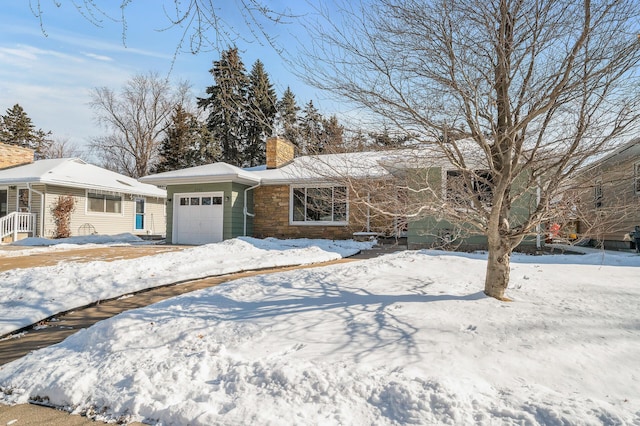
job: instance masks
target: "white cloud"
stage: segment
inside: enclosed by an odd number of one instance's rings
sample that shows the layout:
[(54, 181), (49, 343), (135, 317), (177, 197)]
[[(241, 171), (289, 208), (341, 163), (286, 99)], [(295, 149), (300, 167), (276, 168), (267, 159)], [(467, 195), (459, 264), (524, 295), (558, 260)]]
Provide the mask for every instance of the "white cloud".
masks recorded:
[(21, 62), (25, 60), (34, 60), (38, 58), (34, 52), (23, 49), (12, 48), (0, 47), (0, 60), (6, 65), (11, 65), (11, 63), (17, 61)]
[(57, 30), (56, 32), (49, 35), (49, 39), (61, 42), (67, 45), (79, 47), (85, 49), (90, 49), (96, 51), (101, 51), (119, 53), (125, 53), (168, 60), (172, 60), (172, 55), (150, 50), (127, 47), (120, 42), (120, 43), (109, 42), (76, 34), (65, 34)]
[(109, 62), (113, 61), (114, 59), (108, 56), (100, 55), (92, 53), (83, 53), (83, 55), (92, 59)]
[(68, 139), (79, 146), (86, 146), (89, 139), (105, 132), (95, 125), (92, 112), (89, 106), (91, 89), (98, 86), (121, 87), (134, 71), (129, 67), (108, 57), (95, 54), (80, 53), (76, 55), (53, 50), (43, 49), (30, 45), (8, 46), (0, 44), (0, 61), (4, 66), (0, 68), (0, 115), (17, 103), (23, 107), (37, 128), (52, 132), (54, 137)]

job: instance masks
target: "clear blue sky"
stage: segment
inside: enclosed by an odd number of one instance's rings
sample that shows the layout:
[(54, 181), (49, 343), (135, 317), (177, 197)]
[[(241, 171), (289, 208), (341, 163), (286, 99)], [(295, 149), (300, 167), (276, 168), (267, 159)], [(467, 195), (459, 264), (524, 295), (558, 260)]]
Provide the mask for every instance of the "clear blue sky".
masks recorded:
[[(95, 123), (93, 114), (88, 105), (91, 88), (105, 86), (118, 90), (132, 75), (154, 71), (169, 76), (172, 81), (187, 80), (191, 83), (194, 96), (203, 96), (206, 88), (214, 82), (208, 71), (220, 53), (208, 47), (196, 55), (182, 51), (174, 60), (173, 56), (181, 35), (181, 28), (158, 31), (169, 26), (162, 5), (171, 10), (174, 0), (133, 0), (125, 10), (127, 23), (126, 47), (122, 41), (123, 24), (102, 16), (100, 26), (95, 25), (80, 15), (70, 0), (61, 0), (62, 6), (57, 8), (52, 0), (42, 0), (44, 33), (27, 0), (4, 2), (0, 16), (0, 110), (2, 114), (16, 103), (21, 105), (38, 128), (53, 132), (54, 138), (67, 139), (82, 148), (90, 138), (105, 133)], [(290, 85), (301, 107), (311, 99), (325, 115), (333, 114), (330, 105), (336, 105), (324, 99), (323, 94), (305, 85), (286, 69), (286, 65), (275, 50), (266, 43), (257, 41), (251, 34), (234, 0), (223, 0), (215, 3), (222, 5), (218, 15), (230, 26), (245, 36), (235, 40), (247, 70), (258, 58), (264, 63), (279, 96)], [(295, 19), (286, 24), (275, 25), (264, 21), (266, 31), (276, 37), (276, 43), (287, 48), (296, 49), (292, 41), (301, 27)], [(120, 0), (97, 2), (106, 4), (104, 11), (112, 17), (120, 18)], [(285, 10), (286, 0), (268, 2), (275, 10)], [(228, 45), (228, 40), (220, 40), (217, 47), (224, 50)], [(294, 7), (305, 8), (306, 1), (294, 2)], [(302, 9), (289, 11), (297, 15), (307, 13)]]

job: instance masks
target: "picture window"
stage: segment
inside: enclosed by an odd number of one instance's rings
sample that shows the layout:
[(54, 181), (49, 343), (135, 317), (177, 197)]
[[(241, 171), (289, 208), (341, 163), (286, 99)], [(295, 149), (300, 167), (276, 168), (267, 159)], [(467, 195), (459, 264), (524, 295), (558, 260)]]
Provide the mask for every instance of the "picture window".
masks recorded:
[(346, 224), (348, 215), (347, 206), (347, 188), (343, 186), (325, 186), (321, 187), (293, 187), (291, 194), (292, 198), (291, 202), (292, 206), (291, 219), (292, 223), (309, 224), (317, 223), (322, 224), (330, 223), (337, 224)]

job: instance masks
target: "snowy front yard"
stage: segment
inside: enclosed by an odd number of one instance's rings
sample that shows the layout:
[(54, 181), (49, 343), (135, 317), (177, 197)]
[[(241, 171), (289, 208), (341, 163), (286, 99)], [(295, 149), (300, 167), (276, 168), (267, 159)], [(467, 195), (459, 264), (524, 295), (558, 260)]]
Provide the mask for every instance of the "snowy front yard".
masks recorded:
[(138, 420), (165, 425), (262, 424), (284, 425), (319, 424), (367, 425), (420, 424), (640, 424), (640, 313), (639, 256), (600, 254), (580, 256), (514, 256), (509, 296), (515, 301), (507, 304), (482, 295), (485, 260), (482, 255), (452, 255), (425, 251), (401, 253), (349, 264), (249, 278), (188, 294), (142, 309), (130, 311), (81, 331), (56, 346), (40, 350), (0, 368), (0, 401), (20, 404), (35, 399), (79, 413), (90, 413), (101, 419)]
[[(37, 322), (55, 314), (98, 301), (157, 286), (215, 275), (220, 275), (253, 269), (324, 262), (355, 254), (361, 250), (370, 247), (371, 243), (359, 243), (351, 241), (338, 241), (299, 239), (295, 240), (259, 239), (245, 237), (225, 241), (221, 243), (195, 247), (176, 252), (164, 253), (149, 257), (109, 262), (97, 261), (86, 263), (65, 262), (55, 266), (12, 270), (0, 273), (0, 336)], [(118, 240), (82, 236), (81, 240), (73, 239), (75, 249), (85, 242), (96, 243), (118, 243)], [(36, 249), (40, 253), (47, 250), (68, 249), (69, 244)], [(32, 245), (42, 245), (42, 239), (29, 239)], [(8, 251), (4, 255), (12, 255), (16, 252)]]

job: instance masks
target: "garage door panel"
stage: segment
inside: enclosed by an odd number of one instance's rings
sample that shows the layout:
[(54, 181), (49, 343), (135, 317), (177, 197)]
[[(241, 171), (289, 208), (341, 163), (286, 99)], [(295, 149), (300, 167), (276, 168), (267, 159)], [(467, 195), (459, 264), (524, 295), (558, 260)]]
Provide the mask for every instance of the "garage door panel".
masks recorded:
[(223, 240), (223, 220), (224, 214), (223, 201), (223, 192), (211, 192), (207, 193), (187, 193), (173, 194), (177, 202), (174, 211), (175, 216), (174, 221), (175, 225), (173, 242), (183, 244), (204, 244), (208, 243), (219, 242)]

